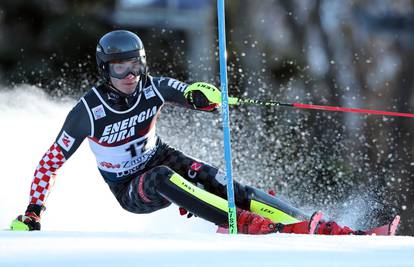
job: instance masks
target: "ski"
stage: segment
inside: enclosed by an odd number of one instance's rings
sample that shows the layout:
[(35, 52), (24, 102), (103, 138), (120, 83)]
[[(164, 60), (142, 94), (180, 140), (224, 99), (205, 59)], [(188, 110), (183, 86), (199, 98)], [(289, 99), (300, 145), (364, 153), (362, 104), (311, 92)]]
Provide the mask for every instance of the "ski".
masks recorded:
[(390, 236), (394, 236), (396, 232), (400, 222), (400, 216), (398, 215), (396, 215), (390, 223), (382, 226), (373, 228), (368, 230), (362, 231), (364, 232), (368, 235), (373, 235)]
[(320, 211), (316, 211), (311, 217), (309, 224), (309, 234), (314, 234), (316, 231), (317, 227), (323, 216), (323, 213)]

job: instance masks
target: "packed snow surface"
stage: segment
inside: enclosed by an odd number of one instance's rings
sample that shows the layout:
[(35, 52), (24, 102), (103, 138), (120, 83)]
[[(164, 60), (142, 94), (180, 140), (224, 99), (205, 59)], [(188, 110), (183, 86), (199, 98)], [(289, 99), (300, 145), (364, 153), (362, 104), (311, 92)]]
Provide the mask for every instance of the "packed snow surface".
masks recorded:
[[(183, 228), (181, 233), (169, 233), (163, 233), (152, 233), (149, 229), (147, 233), (129, 232), (50, 232), (25, 233), (5, 232), (0, 233), (0, 266), (118, 266), (248, 266), (303, 266), (314, 267), (329, 266), (373, 266), (377, 267), (408, 266), (414, 266), (414, 239), (410, 237), (348, 236), (316, 236), (277, 234), (268, 236), (250, 236), (242, 235), (234, 236), (209, 233), (193, 233)], [(160, 226), (155, 223), (154, 227)]]
[[(265, 236), (227, 235), (215, 234), (215, 226), (198, 218), (187, 219), (178, 215), (177, 207), (173, 206), (150, 215), (135, 215), (122, 210), (96, 169), (94, 157), (85, 142), (58, 172), (56, 183), (47, 201), (47, 210), (42, 219), (43, 232), (22, 232), (0, 231), (0, 266), (43, 266), (129, 266), (264, 266), (368, 266), (383, 267), (400, 266), (414, 266), (414, 238), (401, 236), (390, 237), (370, 236), (316, 236), (277, 234)], [(0, 119), (2, 126), (0, 142), (1, 151), (0, 156), (2, 166), (0, 204), (0, 228), (5, 229), (9, 227), (11, 220), (24, 211), (28, 203), (29, 191), (34, 171), (42, 156), (54, 141), (67, 113), (75, 103), (72, 99), (58, 103), (51, 100), (39, 91), (29, 87), (23, 87), (18, 90), (10, 91), (0, 91)]]

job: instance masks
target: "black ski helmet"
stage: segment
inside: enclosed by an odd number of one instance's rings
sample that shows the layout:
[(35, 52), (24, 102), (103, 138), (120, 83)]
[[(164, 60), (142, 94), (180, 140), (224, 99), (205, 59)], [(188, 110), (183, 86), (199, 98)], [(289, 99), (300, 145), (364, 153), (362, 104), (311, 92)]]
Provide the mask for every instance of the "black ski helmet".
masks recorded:
[(141, 61), (142, 66), (139, 72), (142, 78), (146, 78), (147, 72), (147, 68), (145, 51), (144, 46), (141, 40), (135, 33), (125, 30), (117, 30), (106, 33), (104, 36), (102, 36), (97, 45), (96, 50), (96, 58), (98, 70), (101, 77), (105, 82), (110, 83), (109, 65), (109, 61), (124, 60), (132, 58), (137, 58)]

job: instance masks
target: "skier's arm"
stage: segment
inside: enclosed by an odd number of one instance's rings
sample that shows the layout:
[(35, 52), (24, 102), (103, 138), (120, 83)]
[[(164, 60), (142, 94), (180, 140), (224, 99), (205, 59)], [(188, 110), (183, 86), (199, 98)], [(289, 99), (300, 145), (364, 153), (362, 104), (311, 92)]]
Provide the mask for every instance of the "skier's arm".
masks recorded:
[(11, 230), (40, 230), (40, 221), (41, 215), (45, 209), (45, 201), (54, 183), (56, 172), (64, 163), (77, 149), (85, 138), (90, 134), (91, 126), (88, 113), (82, 101), (79, 101), (77, 105), (70, 111), (60, 132), (57, 138), (41, 159), (35, 171), (31, 187), (29, 204), (24, 215), (20, 215), (12, 223)]
[(220, 95), (221, 97), (220, 91), (213, 85), (207, 83), (199, 82), (194, 83), (190, 85), (171, 78), (161, 78), (158, 82), (159, 86), (158, 87), (159, 90), (166, 102), (167, 102), (198, 110), (211, 111), (215, 111), (220, 104), (221, 100)]

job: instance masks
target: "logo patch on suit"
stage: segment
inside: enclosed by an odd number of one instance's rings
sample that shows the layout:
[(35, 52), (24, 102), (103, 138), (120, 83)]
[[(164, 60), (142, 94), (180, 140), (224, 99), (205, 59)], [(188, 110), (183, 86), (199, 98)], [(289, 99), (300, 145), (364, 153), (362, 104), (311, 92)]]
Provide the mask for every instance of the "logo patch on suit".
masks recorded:
[(221, 184), (221, 185), (225, 186), (227, 185), (227, 181), (226, 174), (224, 172), (220, 171), (219, 170), (215, 177), (215, 180)]
[(198, 172), (199, 170), (204, 164), (194, 161), (191, 166), (190, 168), (195, 171)]
[(144, 94), (146, 99), (148, 100), (150, 98), (155, 97), (155, 94), (152, 88), (152, 86), (150, 86), (148, 87), (143, 89)]
[(99, 105), (99, 106), (92, 108), (92, 112), (95, 119), (96, 120), (97, 120), (106, 116), (106, 115), (103, 105)]
[(75, 138), (72, 137), (64, 131), (63, 131), (61, 135), (58, 140), (58, 144), (66, 151), (68, 152), (72, 147), (75, 141)]
[(188, 86), (188, 85), (180, 81), (173, 79), (169, 79), (168, 82), (168, 86), (173, 88), (181, 92), (184, 92), (185, 90)]

